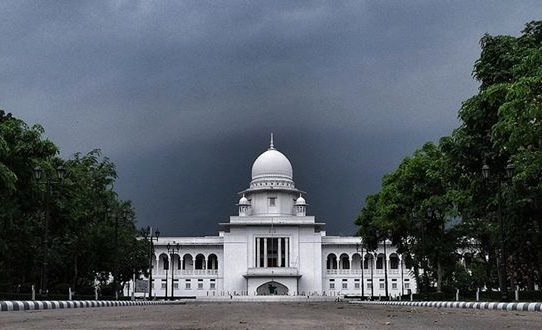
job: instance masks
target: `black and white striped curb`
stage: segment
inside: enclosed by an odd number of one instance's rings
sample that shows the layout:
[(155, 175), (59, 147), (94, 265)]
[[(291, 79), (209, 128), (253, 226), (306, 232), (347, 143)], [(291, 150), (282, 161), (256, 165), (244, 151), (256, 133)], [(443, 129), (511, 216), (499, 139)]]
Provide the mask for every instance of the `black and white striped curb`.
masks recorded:
[(185, 304), (185, 301), (0, 301), (0, 311), (12, 311), (35, 310), (58, 309), (80, 308), (97, 307), (106, 307), (129, 306), (155, 305), (174, 304)]
[(514, 311), (531, 311), (542, 312), (542, 303), (538, 302), (516, 302), (512, 303), (494, 302), (462, 302), (440, 301), (417, 301), (412, 302), (408, 301), (350, 301), (351, 304), (373, 304), (392, 305), (407, 306), (424, 307), (451, 308), (474, 309), (499, 310)]

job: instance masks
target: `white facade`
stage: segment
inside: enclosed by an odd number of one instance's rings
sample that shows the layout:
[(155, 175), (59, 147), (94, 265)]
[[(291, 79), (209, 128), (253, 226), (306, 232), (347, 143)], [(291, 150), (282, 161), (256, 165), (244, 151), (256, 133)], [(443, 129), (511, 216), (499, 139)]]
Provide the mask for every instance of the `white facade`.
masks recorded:
[[(270, 147), (255, 160), (252, 169), (252, 179), (248, 189), (239, 193), (239, 215), (230, 217), (229, 222), (221, 223), (224, 229), (218, 236), (192, 237), (160, 237), (155, 244), (152, 274), (152, 296), (162, 297), (183, 296), (264, 295), (274, 294), (301, 295), (333, 295), (344, 294), (372, 296), (385, 296), (385, 278), (387, 273), (389, 295), (396, 296), (416, 290), (416, 284), (409, 270), (404, 268), (401, 256), (396, 253), (394, 247), (387, 242), (385, 256), (383, 244), (375, 251), (360, 251), (360, 237), (325, 236), (324, 223), (316, 222), (315, 217), (306, 215), (307, 205), (304, 192), (297, 189), (293, 180), (293, 171), (289, 160), (274, 147), (272, 136)], [(171, 247), (178, 246), (180, 250), (167, 250), (168, 243)]]

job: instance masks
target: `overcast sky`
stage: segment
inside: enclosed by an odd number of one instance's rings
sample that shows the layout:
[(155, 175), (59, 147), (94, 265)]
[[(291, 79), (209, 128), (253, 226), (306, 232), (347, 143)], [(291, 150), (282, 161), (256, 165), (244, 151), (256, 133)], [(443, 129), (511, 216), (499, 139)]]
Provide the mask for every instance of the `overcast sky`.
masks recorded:
[(378, 191), (382, 176), (423, 143), (449, 134), (458, 124), (457, 115), (461, 102), (476, 92), (477, 84), (471, 77), (472, 65), (479, 55), (479, 39), (484, 33), (518, 35), (527, 21), (542, 18), (540, 1), (284, 1), (171, 1), (0, 1), (0, 107), (31, 124), (40, 123), (65, 157), (99, 148), (118, 165), (119, 179), (115, 188), (123, 199), (133, 200), (140, 225), (157, 225), (164, 235), (215, 235), (220, 228), (216, 225), (236, 213), (237, 192), (249, 187), (251, 163), (268, 147), (269, 133), (275, 132), (275, 146), (292, 161), (296, 186), (308, 193), (309, 213), (327, 224), (328, 234), (352, 235), (356, 230), (353, 224), (366, 195)]

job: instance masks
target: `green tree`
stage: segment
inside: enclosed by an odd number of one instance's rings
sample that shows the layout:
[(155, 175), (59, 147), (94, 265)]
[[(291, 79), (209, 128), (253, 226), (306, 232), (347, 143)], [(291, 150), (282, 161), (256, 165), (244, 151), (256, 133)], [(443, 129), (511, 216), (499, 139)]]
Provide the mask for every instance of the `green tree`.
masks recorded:
[[(112, 188), (117, 176), (115, 165), (97, 149), (83, 155), (77, 152), (71, 159), (63, 160), (58, 155), (58, 148), (50, 141), (42, 137), (44, 130), (38, 125), (30, 127), (23, 121), (1, 111), (0, 118), (0, 292), (28, 289), (31, 284), (38, 285), (41, 278), (45, 251), (47, 251), (49, 290), (64, 292), (68, 286), (80, 293), (91, 293), (97, 279), (102, 279), (101, 286), (105, 289), (111, 287), (110, 276), (117, 269), (119, 289), (134, 275), (138, 276), (147, 269), (146, 242), (138, 239), (135, 211), (129, 201), (121, 201)], [(56, 179), (51, 191), (34, 177), (35, 166), (40, 166), (45, 176)], [(57, 180), (54, 172), (60, 164), (66, 169), (65, 179)], [(48, 243), (45, 249), (44, 233), (45, 213), (48, 209)]]
[[(456, 265), (456, 251), (475, 250), (488, 258), (482, 258), (477, 266), (484, 269), (485, 285), (491, 288), (497, 287), (501, 243), (499, 238), (498, 205), (500, 199), (505, 219), (506, 247), (510, 284), (533, 288), (535, 282), (542, 286), (542, 152), (540, 148), (542, 141), (542, 21), (528, 22), (520, 37), (484, 35), (480, 40), (481, 54), (474, 66), (473, 75), (480, 83), (479, 93), (464, 102), (459, 111), (460, 126), (448, 137), (442, 138), (437, 145), (429, 143), (402, 161), (398, 168), (384, 177), (380, 193), (368, 197), (356, 223), (360, 226), (359, 233), (365, 239), (370, 240), (373, 233), (379, 230), (392, 230), (394, 242), (411, 258), (418, 279), (418, 268), (424, 269), (422, 289), (435, 282), (439, 289), (444, 282), (454, 286), (453, 276), (459, 277)], [(485, 163), (492, 169), (492, 178), (501, 178), (501, 186), (495, 180), (488, 182), (482, 178), (481, 169)], [(505, 167), (510, 163), (515, 166), (512, 183), (505, 183)]]
[(16, 285), (24, 285), (28, 283), (37, 283), (39, 266), (37, 261), (40, 255), (40, 250), (42, 226), (41, 215), (38, 208), (39, 203), (39, 195), (33, 180), (33, 169), (38, 161), (47, 159), (56, 156), (58, 149), (52, 142), (42, 139), (43, 129), (38, 124), (30, 127), (21, 120), (15, 118), (10, 114), (0, 110), (0, 183), (0, 255), (0, 288), (9, 290)]

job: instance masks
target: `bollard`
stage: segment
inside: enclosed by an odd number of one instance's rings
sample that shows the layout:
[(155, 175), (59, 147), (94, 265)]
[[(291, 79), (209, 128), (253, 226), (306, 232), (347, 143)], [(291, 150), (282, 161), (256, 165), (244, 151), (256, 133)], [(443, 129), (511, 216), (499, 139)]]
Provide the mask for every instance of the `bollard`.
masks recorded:
[(35, 287), (33, 284), (31, 288), (32, 290), (32, 301), (35, 301), (36, 300), (35, 295)]
[(410, 296), (410, 300), (412, 303), (413, 299), (413, 294), (411, 291)]
[(519, 301), (519, 286), (516, 286), (515, 295), (515, 300), (518, 301)]
[(477, 301), (481, 300), (479, 298), (480, 292), (480, 288), (477, 288), (476, 295), (476, 301)]
[(459, 289), (456, 289), (456, 301), (459, 301)]
[(70, 286), (68, 292), (68, 297), (71, 302), (72, 299), (72, 291)]
[(95, 287), (95, 299), (97, 302), (98, 298), (98, 289), (99, 288)]

